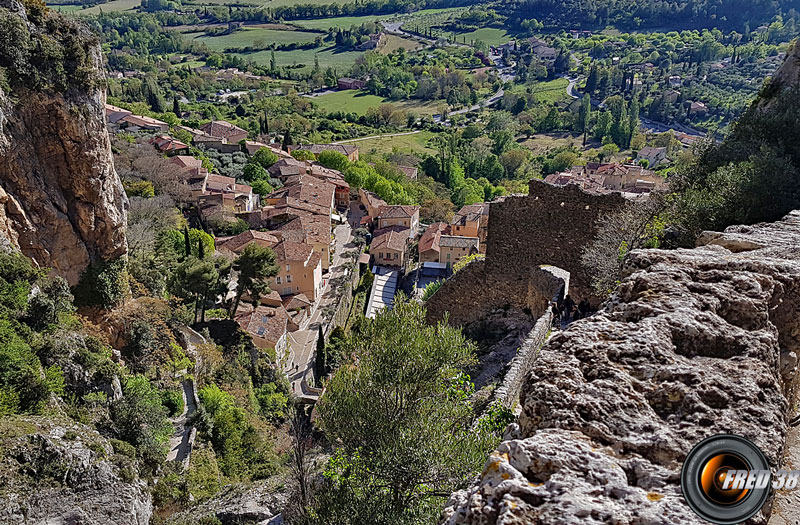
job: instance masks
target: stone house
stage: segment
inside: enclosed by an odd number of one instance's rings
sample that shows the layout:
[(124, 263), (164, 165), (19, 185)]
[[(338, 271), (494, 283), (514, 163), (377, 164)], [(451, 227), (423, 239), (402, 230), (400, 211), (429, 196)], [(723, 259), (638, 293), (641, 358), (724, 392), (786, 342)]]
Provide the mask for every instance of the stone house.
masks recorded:
[(289, 153), (298, 150), (311, 152), (315, 155), (319, 155), (322, 151), (336, 151), (346, 156), (351, 162), (355, 162), (359, 160), (359, 150), (357, 146), (346, 144), (311, 144), (309, 145), (290, 145), (288, 148)]
[(440, 254), (439, 262), (444, 263), (451, 267), (464, 257), (479, 253), (480, 242), (478, 237), (468, 237), (449, 235), (441, 235), (439, 240)]
[(287, 333), (299, 328), (293, 321), (290, 315), (284, 307), (278, 295), (278, 305), (261, 305), (255, 308), (247, 303), (241, 303), (234, 317), (236, 322), (249, 334), (257, 347), (264, 349), (274, 349), (277, 355), (281, 355), (287, 348)]
[(411, 238), (415, 237), (419, 228), (419, 206), (405, 205), (385, 205), (380, 208), (377, 217), (377, 229), (383, 229), (392, 226), (401, 226), (409, 229), (408, 235)]
[(440, 259), (440, 247), (439, 243), (442, 234), (450, 231), (450, 225), (443, 222), (437, 222), (430, 225), (421, 236), (418, 245), (419, 263), (434, 262), (438, 263)]
[(387, 203), (378, 197), (375, 193), (368, 191), (363, 188), (359, 188), (359, 199), (361, 204), (364, 208), (367, 216), (370, 220), (370, 222), (377, 217), (382, 207), (387, 206)]
[(485, 250), (485, 245), (488, 232), (489, 212), (489, 203), (475, 203), (461, 208), (454, 216), (451, 222), (450, 235), (469, 237), (479, 237), (481, 248)]
[(206, 134), (221, 139), (226, 139), (228, 144), (238, 144), (241, 140), (245, 140), (248, 135), (247, 131), (233, 124), (223, 120), (216, 121), (212, 121), (201, 126), (199, 129)]
[(169, 132), (169, 125), (165, 122), (149, 117), (130, 114), (121, 118), (118, 122), (120, 129), (125, 129), (129, 131), (138, 131), (142, 130), (146, 131)]
[(276, 255), (276, 264), (279, 270), (278, 274), (269, 280), (269, 287), (283, 296), (303, 294), (313, 303), (317, 300), (323, 288), (321, 255), (308, 244), (293, 241), (282, 238), (281, 232), (272, 233), (249, 230), (232, 237), (218, 240), (217, 248), (219, 252), (231, 256), (235, 256), (240, 254), (248, 244), (255, 243), (273, 250)]
[(406, 252), (409, 235), (404, 231), (398, 231), (394, 229), (391, 229), (373, 238), (370, 248), (370, 253), (374, 258), (375, 264), (385, 266), (404, 267), (406, 260)]
[(338, 79), (337, 84), (338, 89), (343, 90), (358, 89), (362, 89), (366, 86), (366, 81), (362, 80), (345, 77)]
[(649, 168), (655, 167), (667, 161), (667, 147), (655, 147), (647, 146), (638, 151), (637, 158), (640, 160), (647, 160)]

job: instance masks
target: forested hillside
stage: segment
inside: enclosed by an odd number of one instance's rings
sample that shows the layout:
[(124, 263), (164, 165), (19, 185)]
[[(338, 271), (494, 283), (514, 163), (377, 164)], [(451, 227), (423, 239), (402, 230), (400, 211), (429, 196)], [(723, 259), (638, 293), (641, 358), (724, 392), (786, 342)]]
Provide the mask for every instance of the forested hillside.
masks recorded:
[(506, 11), (510, 18), (517, 23), (534, 19), (548, 27), (602, 28), (608, 25), (627, 29), (679, 27), (683, 29), (691, 28), (712, 27), (743, 32), (769, 22), (775, 15), (788, 15), (790, 11), (800, 9), (800, 2), (793, 0), (608, 0), (601, 1), (581, 0), (516, 0), (496, 6), (501, 10)]

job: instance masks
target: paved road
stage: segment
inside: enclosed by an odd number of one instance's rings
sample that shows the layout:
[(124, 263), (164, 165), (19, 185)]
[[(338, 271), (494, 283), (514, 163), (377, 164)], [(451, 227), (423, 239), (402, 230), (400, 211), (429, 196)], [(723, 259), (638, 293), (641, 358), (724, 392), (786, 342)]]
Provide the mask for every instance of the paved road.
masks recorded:
[(287, 335), (289, 350), (289, 357), (284, 365), (284, 369), (292, 386), (293, 393), (298, 396), (311, 394), (302, 389), (302, 379), (309, 369), (313, 368), (314, 357), (318, 336), (318, 330), (298, 330)]

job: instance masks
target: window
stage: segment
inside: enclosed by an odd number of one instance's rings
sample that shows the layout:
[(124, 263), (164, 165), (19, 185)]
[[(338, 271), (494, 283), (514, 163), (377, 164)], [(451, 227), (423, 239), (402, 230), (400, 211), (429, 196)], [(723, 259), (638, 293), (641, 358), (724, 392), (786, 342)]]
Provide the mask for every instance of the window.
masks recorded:
[(292, 288), (290, 287), (285, 287), (283, 290), (283, 295), (288, 295), (292, 293)]
[(398, 253), (394, 253), (394, 259), (398, 259), (399, 255)]
[(276, 278), (276, 284), (281, 284), (281, 278), (282, 277), (278, 276)]
[(286, 270), (287, 272), (291, 271), (290, 266), (288, 263), (286, 266)]
[(451, 256), (449, 252), (447, 255), (447, 260), (450, 260)]
[(291, 283), (292, 281), (292, 277), (291, 275), (287, 275), (286, 277), (286, 281), (287, 283)]

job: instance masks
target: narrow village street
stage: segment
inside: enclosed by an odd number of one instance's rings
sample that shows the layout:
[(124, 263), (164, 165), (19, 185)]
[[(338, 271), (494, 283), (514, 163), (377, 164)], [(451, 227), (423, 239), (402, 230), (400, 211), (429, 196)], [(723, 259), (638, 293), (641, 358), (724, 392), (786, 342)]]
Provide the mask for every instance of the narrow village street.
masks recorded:
[(284, 363), (284, 369), (292, 385), (293, 392), (299, 396), (313, 397), (315, 393), (303, 388), (303, 378), (309, 373), (309, 380), (313, 377), (309, 372), (313, 367), (320, 325), (324, 327), (324, 314), (328, 309), (336, 307), (341, 295), (336, 287), (337, 280), (344, 276), (346, 271), (345, 264), (352, 259), (345, 257), (344, 253), (355, 248), (352, 243), (353, 235), (353, 220), (360, 221), (360, 216), (357, 201), (348, 208), (348, 220), (334, 228), (333, 259), (328, 274), (324, 276), (325, 284), (320, 299), (314, 306), (308, 320), (302, 325), (300, 330), (287, 334), (288, 356)]

